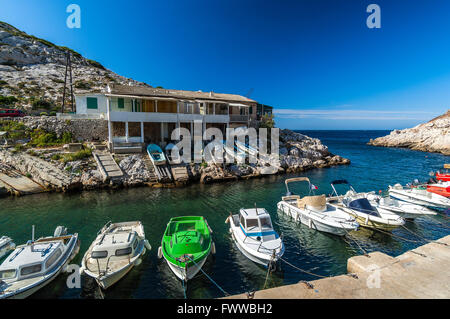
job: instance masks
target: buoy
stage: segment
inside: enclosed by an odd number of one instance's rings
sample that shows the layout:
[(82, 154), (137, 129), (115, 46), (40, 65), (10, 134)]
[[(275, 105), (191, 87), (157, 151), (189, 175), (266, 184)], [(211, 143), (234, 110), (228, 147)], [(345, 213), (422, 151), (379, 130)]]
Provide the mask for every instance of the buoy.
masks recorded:
[(161, 259), (163, 255), (162, 252), (162, 248), (161, 245), (158, 249), (158, 254), (157, 255), (159, 259)]
[(143, 261), (139, 258), (135, 260), (134, 263), (135, 266), (139, 266), (142, 262)]
[(144, 243), (145, 247), (149, 250), (151, 250), (151, 246), (149, 242), (147, 241), (149, 240), (145, 240)]
[(216, 243), (212, 242), (211, 248), (211, 252), (214, 256), (216, 253), (216, 249), (215, 244)]

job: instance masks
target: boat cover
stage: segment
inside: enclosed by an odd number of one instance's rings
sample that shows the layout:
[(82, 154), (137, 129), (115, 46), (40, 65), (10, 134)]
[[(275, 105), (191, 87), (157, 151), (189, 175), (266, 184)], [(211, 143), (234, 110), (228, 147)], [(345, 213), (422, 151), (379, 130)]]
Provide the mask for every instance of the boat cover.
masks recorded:
[(367, 199), (368, 198), (361, 198), (351, 201), (349, 204), (349, 208), (374, 216), (378, 216), (378, 212), (373, 208)]
[(339, 179), (341, 180), (335, 180), (332, 182), (330, 183), (334, 185), (339, 184), (349, 184), (347, 180), (343, 179)]

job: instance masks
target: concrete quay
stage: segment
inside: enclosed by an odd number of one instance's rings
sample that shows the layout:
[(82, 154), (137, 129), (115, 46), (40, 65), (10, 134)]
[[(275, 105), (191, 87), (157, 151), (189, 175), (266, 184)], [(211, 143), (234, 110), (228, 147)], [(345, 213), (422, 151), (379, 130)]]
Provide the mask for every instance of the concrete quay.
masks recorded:
[[(394, 299), (410, 299), (419, 298), (423, 299), (450, 298), (450, 235), (416, 248), (396, 257), (392, 257), (380, 252), (369, 253), (369, 257), (362, 255), (349, 258), (347, 262), (347, 274), (316, 280), (308, 282), (314, 287), (309, 287), (304, 282), (262, 290), (254, 293), (253, 299)], [(228, 297), (226, 299), (248, 299), (247, 293)]]

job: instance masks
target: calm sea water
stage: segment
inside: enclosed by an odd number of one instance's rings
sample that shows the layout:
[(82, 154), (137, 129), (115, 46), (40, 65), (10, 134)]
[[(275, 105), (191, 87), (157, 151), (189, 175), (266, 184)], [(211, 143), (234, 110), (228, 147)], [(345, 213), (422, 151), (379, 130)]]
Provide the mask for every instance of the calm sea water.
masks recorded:
[[(104, 298), (184, 298), (183, 288), (165, 263), (157, 258), (157, 251), (166, 225), (170, 217), (184, 215), (202, 215), (206, 217), (214, 232), (217, 254), (205, 264), (204, 269), (224, 290), (231, 294), (243, 293), (263, 288), (266, 276), (266, 270), (246, 259), (235, 247), (230, 238), (225, 220), (230, 212), (236, 213), (241, 207), (264, 207), (271, 213), (275, 228), (283, 234), (286, 248), (285, 259), (301, 268), (321, 275), (330, 276), (346, 273), (346, 262), (348, 258), (362, 253), (351, 240), (313, 231), (301, 225), (297, 225), (276, 212), (276, 204), (285, 192), (284, 179), (295, 176), (307, 176), (319, 188), (316, 193), (331, 193), (330, 181), (345, 177), (359, 191), (383, 190), (397, 182), (404, 184), (416, 178), (427, 180), (429, 171), (439, 169), (450, 157), (437, 154), (400, 149), (379, 148), (366, 145), (369, 139), (387, 134), (387, 131), (304, 131), (308, 136), (320, 138), (332, 152), (348, 158), (352, 161), (351, 165), (309, 171), (302, 174), (275, 176), (252, 180), (209, 185), (192, 185), (186, 188), (168, 189), (137, 188), (114, 191), (100, 191), (71, 194), (44, 194), (15, 198), (1, 199), (0, 220), (0, 235), (12, 236), (17, 244), (26, 242), (31, 236), (31, 225), (36, 225), (37, 237), (51, 235), (57, 225), (65, 225), (71, 232), (78, 232), (81, 240), (81, 251), (73, 262), (80, 264), (82, 256), (96, 235), (97, 231), (108, 221), (140, 220), (144, 224), (147, 238), (152, 246), (140, 266), (136, 267), (122, 280), (104, 293)], [(424, 243), (404, 229), (397, 229), (393, 233), (414, 242), (410, 242), (382, 234), (363, 229), (351, 235), (368, 251), (382, 251), (393, 257)], [(409, 229), (428, 239), (436, 239), (449, 234), (448, 218), (441, 215), (433, 217), (420, 218), (406, 224)], [(65, 288), (66, 275), (61, 275), (49, 285), (35, 294), (32, 298), (68, 298), (99, 297), (99, 293)], [(187, 283), (187, 298), (213, 298), (224, 296), (203, 274)], [(300, 272), (284, 264), (281, 270), (269, 276), (268, 287), (295, 283), (301, 280), (313, 280), (318, 278)], [(298, 188), (299, 192), (307, 190)]]

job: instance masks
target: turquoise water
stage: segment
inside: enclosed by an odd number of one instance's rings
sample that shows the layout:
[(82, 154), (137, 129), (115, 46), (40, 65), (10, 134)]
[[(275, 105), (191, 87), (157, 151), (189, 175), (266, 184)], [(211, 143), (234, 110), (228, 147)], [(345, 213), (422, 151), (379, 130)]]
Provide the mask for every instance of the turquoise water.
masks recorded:
[[(274, 176), (252, 180), (209, 185), (192, 185), (184, 188), (168, 189), (136, 188), (111, 191), (100, 191), (69, 194), (44, 194), (15, 198), (1, 198), (0, 225), (0, 235), (12, 236), (16, 243), (23, 243), (31, 237), (31, 225), (36, 225), (37, 237), (51, 235), (57, 225), (65, 225), (71, 232), (78, 232), (81, 240), (81, 251), (73, 262), (79, 264), (84, 253), (100, 228), (108, 221), (142, 220), (147, 238), (152, 246), (141, 265), (132, 270), (125, 278), (104, 293), (104, 298), (184, 298), (183, 288), (164, 262), (157, 258), (157, 249), (169, 217), (183, 215), (202, 215), (206, 217), (214, 232), (217, 254), (205, 264), (204, 269), (227, 293), (236, 294), (263, 288), (266, 276), (266, 270), (245, 259), (231, 241), (225, 221), (230, 212), (235, 213), (240, 207), (253, 207), (256, 202), (259, 207), (264, 207), (271, 213), (275, 228), (283, 234), (286, 248), (285, 259), (298, 267), (321, 275), (330, 276), (346, 273), (346, 259), (362, 252), (349, 240), (317, 232), (295, 224), (276, 212), (276, 204), (285, 192), (284, 179), (301, 175), (308, 176), (319, 189), (316, 193), (331, 193), (330, 181), (339, 178), (347, 178), (359, 192), (386, 189), (389, 184), (410, 182), (415, 178), (428, 179), (428, 172), (442, 167), (443, 163), (450, 161), (450, 157), (437, 154), (400, 149), (379, 148), (366, 145), (368, 140), (388, 133), (383, 131), (306, 131), (307, 135), (320, 138), (332, 152), (351, 159), (351, 165), (309, 171), (301, 174)], [(409, 242), (364, 229), (352, 234), (367, 251), (382, 251), (394, 257), (424, 242)], [(422, 218), (406, 223), (409, 229), (428, 239), (436, 239), (449, 234), (448, 217), (439, 216)], [(65, 288), (66, 275), (62, 275), (49, 285), (35, 294), (32, 298), (79, 298), (100, 296), (97, 291)], [(213, 298), (224, 296), (203, 274), (188, 283), (187, 298)], [(283, 285), (316, 278), (298, 271), (283, 263), (282, 269), (269, 277), (268, 287)], [(397, 229), (393, 233), (413, 241), (419, 240), (404, 229)]]

